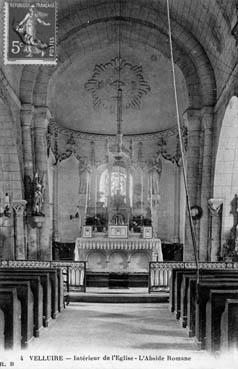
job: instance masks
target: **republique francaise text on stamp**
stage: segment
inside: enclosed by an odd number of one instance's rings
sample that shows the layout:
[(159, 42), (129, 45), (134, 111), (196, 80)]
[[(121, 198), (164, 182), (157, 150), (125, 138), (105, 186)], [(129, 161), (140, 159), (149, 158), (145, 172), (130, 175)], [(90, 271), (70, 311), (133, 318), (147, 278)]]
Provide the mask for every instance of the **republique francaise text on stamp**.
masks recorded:
[(5, 64), (56, 64), (57, 58), (56, 51), (56, 2), (36, 2), (28, 3), (20, 1), (18, 2), (5, 2), (5, 31), (4, 60)]

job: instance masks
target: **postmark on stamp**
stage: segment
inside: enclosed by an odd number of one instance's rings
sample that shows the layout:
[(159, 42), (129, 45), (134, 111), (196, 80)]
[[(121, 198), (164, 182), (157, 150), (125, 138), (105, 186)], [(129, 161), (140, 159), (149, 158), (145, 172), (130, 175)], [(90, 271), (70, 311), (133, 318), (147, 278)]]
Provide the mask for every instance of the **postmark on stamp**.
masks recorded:
[(56, 2), (48, 1), (49, 2), (37, 1), (30, 3), (18, 0), (14, 2), (5, 2), (5, 24), (4, 47), (4, 60), (5, 64), (56, 64), (57, 60), (56, 37)]

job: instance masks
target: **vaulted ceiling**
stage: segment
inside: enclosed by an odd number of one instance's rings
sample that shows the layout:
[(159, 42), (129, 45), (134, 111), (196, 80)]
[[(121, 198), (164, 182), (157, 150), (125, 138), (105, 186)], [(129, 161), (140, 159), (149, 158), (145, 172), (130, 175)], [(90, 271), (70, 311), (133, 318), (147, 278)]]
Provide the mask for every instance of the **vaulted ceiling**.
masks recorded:
[[(120, 26), (122, 57), (128, 65), (124, 68), (124, 82), (127, 87), (124, 105), (131, 99), (133, 104), (124, 108), (124, 127), (126, 133), (150, 132), (165, 129), (174, 125), (173, 94), (171, 83), (171, 70), (169, 58), (168, 27), (166, 8), (166, 0), (121, 0), (121, 13), (119, 0), (58, 0), (58, 67), (36, 66), (19, 67), (18, 71), (22, 71), (21, 80), (10, 78), (13, 88), (19, 93), (21, 101), (39, 106), (49, 106), (56, 121), (62, 125), (78, 130), (105, 133), (113, 133), (115, 129), (115, 107), (113, 103), (113, 94), (111, 68), (105, 65), (112, 62), (118, 53), (118, 30)], [(188, 107), (197, 108), (214, 105), (223, 89), (237, 60), (237, 51), (234, 38), (231, 34), (232, 23), (236, 15), (235, 0), (170, 0), (173, 43), (181, 113)], [(96, 81), (92, 82), (97, 65), (103, 66), (103, 73), (96, 74)], [(136, 94), (142, 83), (146, 91), (140, 93), (139, 100)], [(4, 67), (6, 75), (14, 73), (12, 67)], [(137, 75), (133, 71), (133, 67), (141, 68)], [(97, 105), (97, 97), (100, 101)]]
[[(120, 80), (123, 93), (122, 97), (123, 115), (122, 130), (124, 134), (135, 134), (158, 131), (174, 127), (176, 123), (176, 117), (171, 74), (171, 65), (166, 57), (157, 51), (150, 48), (146, 50), (140, 45), (135, 49), (123, 43), (121, 53), (121, 62), (118, 58), (118, 46), (113, 44), (93, 52), (93, 58), (91, 53), (77, 58), (50, 84), (48, 95), (49, 106), (57, 123), (72, 129), (86, 132), (110, 134), (116, 132), (117, 104), (116, 100), (118, 79), (118, 66), (120, 62)], [(188, 106), (188, 100), (185, 80), (180, 70), (177, 67), (177, 74), (179, 103), (181, 114)]]

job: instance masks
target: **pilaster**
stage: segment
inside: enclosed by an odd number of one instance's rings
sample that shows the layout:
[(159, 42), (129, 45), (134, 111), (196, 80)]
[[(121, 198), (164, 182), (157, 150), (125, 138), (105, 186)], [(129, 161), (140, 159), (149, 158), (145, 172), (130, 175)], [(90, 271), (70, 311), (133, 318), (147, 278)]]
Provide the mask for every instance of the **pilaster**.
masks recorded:
[(202, 112), (202, 126), (204, 139), (203, 152), (202, 170), (201, 183), (201, 199), (200, 203), (203, 211), (203, 215), (200, 221), (200, 235), (199, 246), (200, 244), (199, 253), (199, 257), (200, 261), (207, 261), (208, 259), (209, 230), (209, 212), (207, 204), (209, 199), (211, 196), (211, 183), (212, 161), (212, 143), (213, 121), (213, 108), (209, 107), (205, 107)]
[[(201, 120), (201, 114), (200, 110), (189, 109), (183, 114), (184, 122), (188, 129), (188, 149), (186, 154), (186, 158), (187, 166), (186, 171), (188, 190), (189, 197), (191, 206), (198, 205), (199, 184), (200, 170), (199, 172), (200, 154), (200, 142)], [(185, 234), (184, 257), (184, 261), (193, 261), (195, 258), (192, 240), (188, 212), (186, 207)], [(198, 241), (199, 229), (198, 223), (194, 224), (194, 228), (197, 241)]]
[(222, 217), (223, 199), (217, 199), (213, 198), (208, 200), (208, 205), (209, 213), (211, 217), (210, 227), (210, 236), (209, 255), (208, 257), (209, 261), (215, 262), (218, 261), (219, 255), (220, 257), (221, 247), (221, 235)]
[(35, 158), (35, 167), (39, 174), (44, 177), (44, 200), (43, 207), (41, 211), (45, 215), (44, 220), (41, 227), (38, 231), (39, 233), (39, 239), (38, 258), (41, 260), (52, 260), (52, 213), (50, 209), (49, 196), (49, 187), (48, 170), (47, 147), (47, 130), (49, 122), (51, 115), (49, 109), (46, 107), (35, 108), (34, 129)]
[(21, 124), (22, 128), (23, 148), (24, 170), (24, 175), (25, 197), (27, 200), (27, 256), (29, 260), (37, 260), (37, 231), (32, 222), (31, 215), (32, 217), (32, 194), (34, 171), (34, 163), (32, 143), (32, 138), (33, 120), (35, 107), (30, 104), (23, 104), (21, 108)]
[(12, 204), (12, 206), (14, 211), (15, 223), (14, 221), (15, 242), (15, 256), (16, 260), (26, 260), (27, 258), (27, 253), (25, 241), (24, 226), (24, 212), (26, 205), (26, 200), (15, 200)]

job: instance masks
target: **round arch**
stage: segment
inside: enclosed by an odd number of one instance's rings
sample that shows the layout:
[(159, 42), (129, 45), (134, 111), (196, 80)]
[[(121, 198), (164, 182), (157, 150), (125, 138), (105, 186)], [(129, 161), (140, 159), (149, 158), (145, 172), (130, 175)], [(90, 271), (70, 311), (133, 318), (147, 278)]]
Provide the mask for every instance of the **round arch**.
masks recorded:
[(230, 234), (231, 229), (234, 225), (234, 215), (233, 208), (235, 197), (238, 193), (238, 129), (237, 125), (238, 117), (238, 96), (233, 96), (230, 100), (226, 108), (221, 127), (217, 152), (216, 159), (214, 177), (214, 190), (213, 192), (214, 198), (219, 198), (223, 199), (223, 208), (222, 231), (222, 241), (224, 242)]
[[(23, 184), (21, 170), (20, 168), (19, 155), (17, 144), (17, 140), (16, 127), (14, 127), (14, 121), (13, 116), (8, 99), (7, 92), (4, 90), (4, 97), (0, 97), (0, 130), (1, 128), (0, 140), (0, 207), (4, 209), (5, 203), (5, 195), (8, 194), (11, 203), (15, 201), (24, 199), (23, 192)], [(6, 259), (6, 260), (14, 258), (14, 238), (12, 230), (13, 228), (13, 215), (6, 221), (2, 220), (0, 232), (0, 259)]]
[[(33, 103), (37, 106), (47, 105), (47, 94), (48, 82), (54, 74), (64, 64), (67, 68), (67, 59), (71, 62), (75, 54), (79, 57), (80, 53), (85, 53), (92, 49), (97, 45), (102, 48), (104, 43), (113, 42), (112, 36), (116, 34), (115, 29), (119, 20), (122, 24), (123, 39), (132, 44), (136, 42), (141, 42), (145, 45), (159, 49), (164, 54), (168, 53), (168, 34), (166, 18), (162, 12), (159, 17), (155, 18), (154, 10), (146, 7), (147, 21), (144, 19), (144, 15), (135, 12), (136, 16), (124, 17), (118, 18), (118, 7), (110, 7), (108, 3), (101, 5), (97, 5), (97, 13), (93, 12), (88, 23), (82, 23), (83, 15), (85, 9), (79, 9), (74, 13), (73, 21), (69, 23), (67, 16), (60, 19), (59, 36), (59, 64), (58, 68), (53, 67), (35, 68), (28, 66), (25, 67), (22, 75), (21, 88), (21, 100), (27, 103)], [(213, 72), (209, 60), (200, 44), (182, 27), (177, 22), (172, 21), (175, 61), (184, 74), (189, 92), (190, 102), (190, 106), (196, 108), (203, 106), (213, 106), (216, 95), (216, 87)], [(110, 8), (110, 16), (105, 17), (105, 6)], [(164, 21), (159, 22), (160, 18)], [(34, 97), (30, 94), (33, 93)]]
[(17, 145), (17, 136), (12, 113), (8, 103), (7, 98), (2, 99), (0, 96), (0, 112), (1, 110), (0, 119), (1, 134), (0, 137), (0, 148), (1, 152), (0, 161), (0, 169), (1, 173), (0, 190), (4, 192), (8, 192), (11, 198), (14, 193), (14, 200), (18, 200), (23, 198), (23, 184), (20, 165), (19, 159), (19, 155)]

